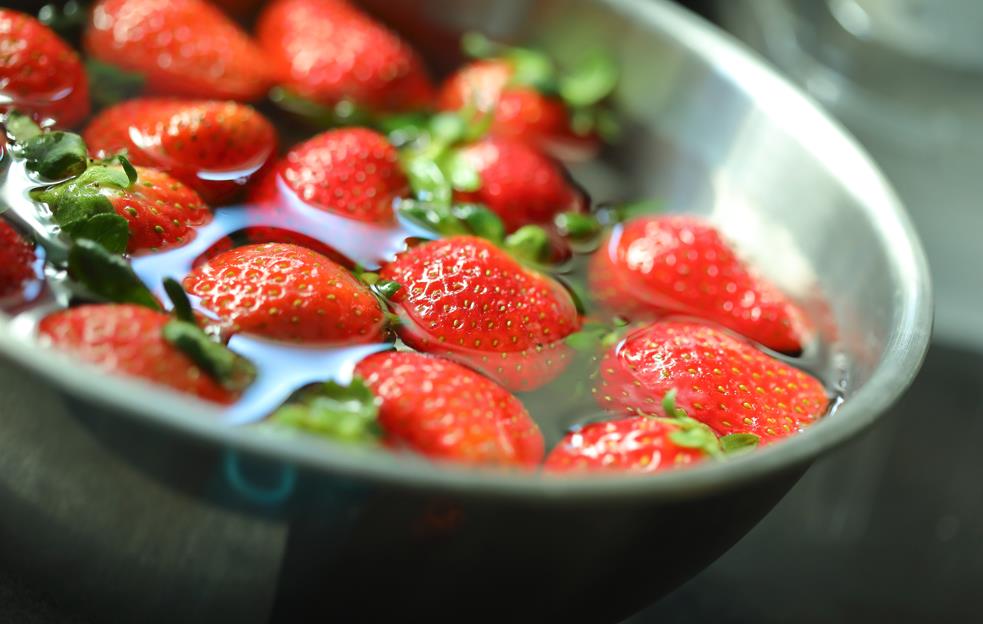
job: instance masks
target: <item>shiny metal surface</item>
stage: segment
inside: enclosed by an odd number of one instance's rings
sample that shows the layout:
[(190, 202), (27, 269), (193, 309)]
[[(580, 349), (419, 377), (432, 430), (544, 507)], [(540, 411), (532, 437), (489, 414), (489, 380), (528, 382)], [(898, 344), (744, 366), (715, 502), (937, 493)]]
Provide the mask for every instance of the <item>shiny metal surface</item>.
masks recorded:
[[(2, 462), (0, 473), (0, 556), (10, 565), (103, 619), (154, 621), (286, 621), (308, 607), (343, 615), (425, 609), (432, 619), (443, 620), (468, 603), (490, 605), (477, 619), (498, 617), (510, 608), (488, 600), (509, 577), (514, 600), (534, 600), (530, 616), (588, 615), (603, 621), (625, 616), (686, 579), (728, 548), (780, 499), (812, 459), (874, 423), (909, 384), (924, 356), (931, 325), (931, 291), (921, 247), (891, 189), (855, 143), (799, 94), (708, 24), (670, 4), (626, 1), (380, 1), (364, 2), (416, 40), (424, 52), (445, 59), (462, 28), (482, 28), (492, 35), (536, 42), (561, 54), (578, 54), (588, 41), (615, 51), (625, 73), (616, 99), (627, 125), (625, 144), (611, 153), (606, 170), (583, 172), (596, 197), (663, 197), (672, 209), (708, 213), (727, 227), (777, 281), (802, 296), (825, 293), (845, 368), (843, 408), (799, 437), (724, 465), (710, 465), (651, 478), (559, 480), (437, 468), (422, 461), (352, 451), (313, 440), (275, 440), (220, 425), (208, 406), (128, 381), (100, 377), (15, 336), (0, 321)], [(654, 566), (636, 555), (659, 550), (673, 566)], [(665, 535), (696, 535), (667, 545)]]

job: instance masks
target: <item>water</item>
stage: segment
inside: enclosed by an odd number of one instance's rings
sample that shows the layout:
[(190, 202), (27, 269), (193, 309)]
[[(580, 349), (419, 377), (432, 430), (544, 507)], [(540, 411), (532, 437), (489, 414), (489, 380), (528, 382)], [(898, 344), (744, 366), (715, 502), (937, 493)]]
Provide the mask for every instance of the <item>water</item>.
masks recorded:
[[(415, 241), (434, 237), (432, 233), (398, 217), (391, 227), (353, 221), (310, 207), (277, 179), (280, 199), (276, 207), (245, 204), (215, 208), (211, 221), (199, 228), (185, 245), (155, 253), (142, 253), (130, 259), (137, 275), (168, 306), (162, 283), (165, 278), (181, 279), (196, 266), (244, 235), (262, 228), (264, 240), (285, 234), (291, 241), (302, 238), (308, 245), (337, 259), (350, 268), (377, 270)], [(229, 348), (256, 363), (258, 377), (237, 403), (220, 411), (220, 418), (231, 425), (242, 425), (264, 419), (301, 387), (329, 380), (349, 382), (355, 365), (367, 355), (393, 347), (392, 341), (343, 347), (285, 343), (240, 333), (229, 338)], [(0, 302), (3, 310), (12, 317), (10, 326), (20, 337), (34, 337), (38, 321), (48, 314), (69, 304), (71, 296), (62, 267), (67, 247), (49, 213), (31, 202), (28, 193), (42, 184), (28, 175), (21, 162), (5, 153), (0, 188), (0, 206), (7, 206), (6, 218), (39, 240), (37, 274), (16, 301)], [(549, 447), (572, 427), (606, 417), (590, 395), (590, 375), (596, 367), (596, 359), (577, 353), (558, 379), (540, 389), (518, 395), (540, 426)], [(799, 357), (771, 354), (820, 378), (830, 390), (830, 397), (838, 397), (844, 377), (827, 344), (815, 340)], [(583, 285), (587, 255), (597, 244), (578, 245), (572, 258), (549, 269), (555, 277), (568, 284)], [(192, 304), (208, 318), (216, 318), (192, 297)], [(236, 179), (242, 172), (228, 172), (228, 179)], [(831, 412), (840, 403), (838, 399), (831, 401)], [(212, 180), (218, 173), (208, 172)], [(590, 170), (583, 177), (592, 178)]]

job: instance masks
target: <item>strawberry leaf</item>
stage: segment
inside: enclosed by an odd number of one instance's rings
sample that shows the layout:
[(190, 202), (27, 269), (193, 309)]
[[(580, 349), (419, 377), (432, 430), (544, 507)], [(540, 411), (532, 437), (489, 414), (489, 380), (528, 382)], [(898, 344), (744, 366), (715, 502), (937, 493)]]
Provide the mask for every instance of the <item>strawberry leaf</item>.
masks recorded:
[(241, 392), (250, 385), (256, 376), (255, 366), (246, 359), (232, 351), (224, 345), (212, 340), (196, 324), (174, 318), (166, 324), (162, 330), (164, 339), (187, 356), (205, 372), (224, 388), (233, 392)]
[(618, 81), (618, 71), (611, 59), (603, 53), (590, 54), (582, 63), (558, 78), (558, 90), (561, 97), (571, 108), (578, 109), (594, 106), (612, 93)]
[(554, 222), (561, 234), (567, 237), (581, 240), (590, 238), (596, 235), (600, 232), (602, 226), (593, 215), (574, 212), (566, 212), (556, 215)]
[(463, 155), (460, 150), (449, 150), (442, 159), (440, 164), (442, 171), (454, 190), (464, 192), (473, 192), (479, 190), (482, 185), (481, 177), (474, 163)]
[(165, 291), (172, 303), (174, 316), (179, 320), (197, 325), (192, 306), (187, 294), (179, 282), (172, 278), (168, 277), (163, 280), (163, 284)]
[(748, 451), (756, 447), (760, 442), (759, 436), (748, 433), (736, 433), (723, 436), (719, 440), (722, 449), (724, 453), (730, 455), (737, 454)]
[(59, 131), (52, 131), (39, 134), (18, 143), (16, 147), (16, 153), (25, 159), (28, 168), (47, 180), (57, 180), (80, 175), (87, 167), (87, 149), (82, 137), (75, 133)]
[(63, 4), (49, 3), (41, 7), (37, 14), (38, 20), (56, 32), (63, 38), (72, 40), (72, 35), (85, 25), (88, 13), (87, 7), (77, 0), (69, 0)]
[(130, 234), (128, 222), (124, 218), (113, 212), (103, 212), (95, 214), (91, 214), (85, 218), (69, 222), (62, 225), (62, 229), (74, 240), (89, 239), (99, 244), (112, 254), (121, 254), (125, 252)]
[(104, 300), (119, 303), (131, 303), (144, 306), (154, 310), (161, 310), (160, 304), (135, 273), (127, 261), (121, 256), (111, 253), (97, 242), (87, 239), (79, 239), (70, 249), (68, 255), (68, 272), (73, 279), (84, 286), (88, 291)]
[(497, 214), (480, 204), (455, 204), (451, 210), (452, 216), (462, 222), (470, 233), (495, 243), (497, 245), (501, 245), (505, 239), (505, 226)]
[(362, 379), (356, 377), (346, 386), (330, 381), (300, 393), (296, 399), (278, 409), (265, 424), (269, 426), (283, 427), (320, 436), (344, 443), (362, 445), (377, 445), (380, 441), (383, 433), (378, 421), (378, 400)]
[(689, 417), (683, 409), (677, 407), (676, 401), (677, 389), (672, 389), (664, 395), (662, 402), (662, 406), (664, 413), (667, 418), (685, 419)]
[(705, 425), (695, 422), (692, 424), (684, 425), (679, 429), (670, 433), (668, 439), (678, 446), (686, 448), (698, 449), (710, 456), (720, 456), (720, 445), (718, 440), (714, 433)]
[(374, 126), (372, 117), (369, 113), (350, 101), (344, 100), (332, 106), (328, 106), (312, 101), (283, 87), (276, 87), (270, 91), (269, 97), (277, 106), (286, 111), (302, 118), (309, 123), (322, 128), (332, 128), (348, 126)]
[(42, 134), (42, 130), (33, 120), (30, 116), (21, 113), (17, 111), (11, 111), (6, 116), (4, 120), (5, 129), (7, 133), (15, 143), (22, 143), (30, 139)]
[(520, 86), (529, 87), (547, 95), (556, 93), (559, 87), (556, 69), (551, 59), (539, 51), (521, 48), (510, 48), (506, 56), (513, 68), (510, 84)]
[(411, 156), (403, 160), (403, 168), (406, 174), (415, 197), (419, 201), (442, 205), (449, 205), (452, 198), (452, 186), (443, 171), (434, 160), (426, 157), (417, 157)]
[(463, 52), (467, 55), (473, 58), (483, 59), (492, 58), (502, 54), (508, 49), (503, 46), (492, 41), (479, 32), (466, 32), (461, 39), (461, 47)]
[(113, 65), (90, 58), (85, 61), (86, 72), (90, 83), (90, 92), (97, 107), (104, 108), (134, 97), (142, 92), (146, 83), (145, 77), (141, 74), (121, 69)]
[(533, 225), (527, 225), (520, 228), (505, 238), (504, 248), (517, 259), (535, 264), (543, 264), (548, 261), (550, 252), (550, 243), (549, 236), (543, 228)]

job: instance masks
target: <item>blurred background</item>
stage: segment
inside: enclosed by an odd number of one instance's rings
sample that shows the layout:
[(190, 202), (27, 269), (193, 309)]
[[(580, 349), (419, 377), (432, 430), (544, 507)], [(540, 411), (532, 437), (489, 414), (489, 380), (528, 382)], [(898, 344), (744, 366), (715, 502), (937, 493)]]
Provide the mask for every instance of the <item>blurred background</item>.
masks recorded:
[[(979, 450), (983, 432), (983, 271), (978, 271), (983, 215), (978, 202), (983, 193), (983, 106), (983, 0), (678, 0), (741, 39), (836, 116), (871, 152), (900, 194), (922, 236), (932, 267), (937, 299), (935, 342), (919, 378), (892, 415), (863, 437), (817, 463), (767, 519), (717, 563), (671, 595), (628, 621), (632, 624), (711, 621), (721, 623), (920, 621), (978, 621), (977, 592), (983, 573), (983, 454)], [(5, 622), (56, 624), (84, 621), (52, 604), (44, 588), (26, 586), (0, 571), (0, 598)]]

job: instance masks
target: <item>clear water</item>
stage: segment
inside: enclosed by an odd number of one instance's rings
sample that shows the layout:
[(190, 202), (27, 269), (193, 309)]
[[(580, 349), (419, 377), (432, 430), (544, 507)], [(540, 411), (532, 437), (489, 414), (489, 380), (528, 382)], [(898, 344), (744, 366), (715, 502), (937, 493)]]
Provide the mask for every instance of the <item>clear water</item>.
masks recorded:
[[(413, 240), (434, 237), (431, 233), (401, 219), (389, 228), (353, 221), (310, 207), (285, 188), (281, 189), (285, 205), (275, 212), (246, 204), (216, 208), (211, 222), (197, 229), (195, 236), (182, 247), (131, 258), (135, 272), (166, 303), (162, 282), (167, 276), (180, 280), (228, 237), (255, 227), (270, 227), (304, 235), (338, 252), (354, 265), (373, 271), (391, 260)], [(229, 347), (256, 363), (258, 378), (237, 403), (221, 411), (221, 418), (233, 426), (262, 420), (302, 386), (331, 379), (341, 382), (349, 381), (355, 364), (369, 354), (392, 347), (392, 343), (363, 344), (344, 348), (293, 344), (242, 334), (231, 337)], [(34, 336), (39, 319), (68, 304), (69, 294), (64, 285), (65, 274), (43, 261), (47, 258), (64, 259), (65, 246), (47, 212), (29, 200), (28, 192), (41, 184), (26, 173), (22, 163), (5, 154), (0, 185), (0, 206), (6, 207), (5, 217), (24, 231), (31, 232), (39, 243), (37, 279), (28, 284), (22, 296), (0, 303), (4, 311), (12, 317), (11, 329), (22, 336)], [(542, 429), (548, 449), (571, 427), (605, 417), (591, 396), (591, 376), (597, 363), (585, 355), (578, 355), (557, 380), (535, 391), (519, 395)], [(843, 375), (826, 345), (817, 340), (800, 357), (773, 355), (805, 370), (825, 381), (832, 397), (840, 396)], [(572, 259), (553, 269), (555, 276), (572, 283), (583, 283), (587, 254), (592, 250), (590, 245), (576, 251)], [(593, 177), (590, 169), (581, 168), (587, 181)], [(227, 179), (237, 179), (242, 172), (230, 172)], [(838, 399), (831, 401), (831, 411), (840, 403)], [(209, 179), (215, 179), (217, 172), (208, 172)], [(203, 315), (213, 316), (199, 307)]]

